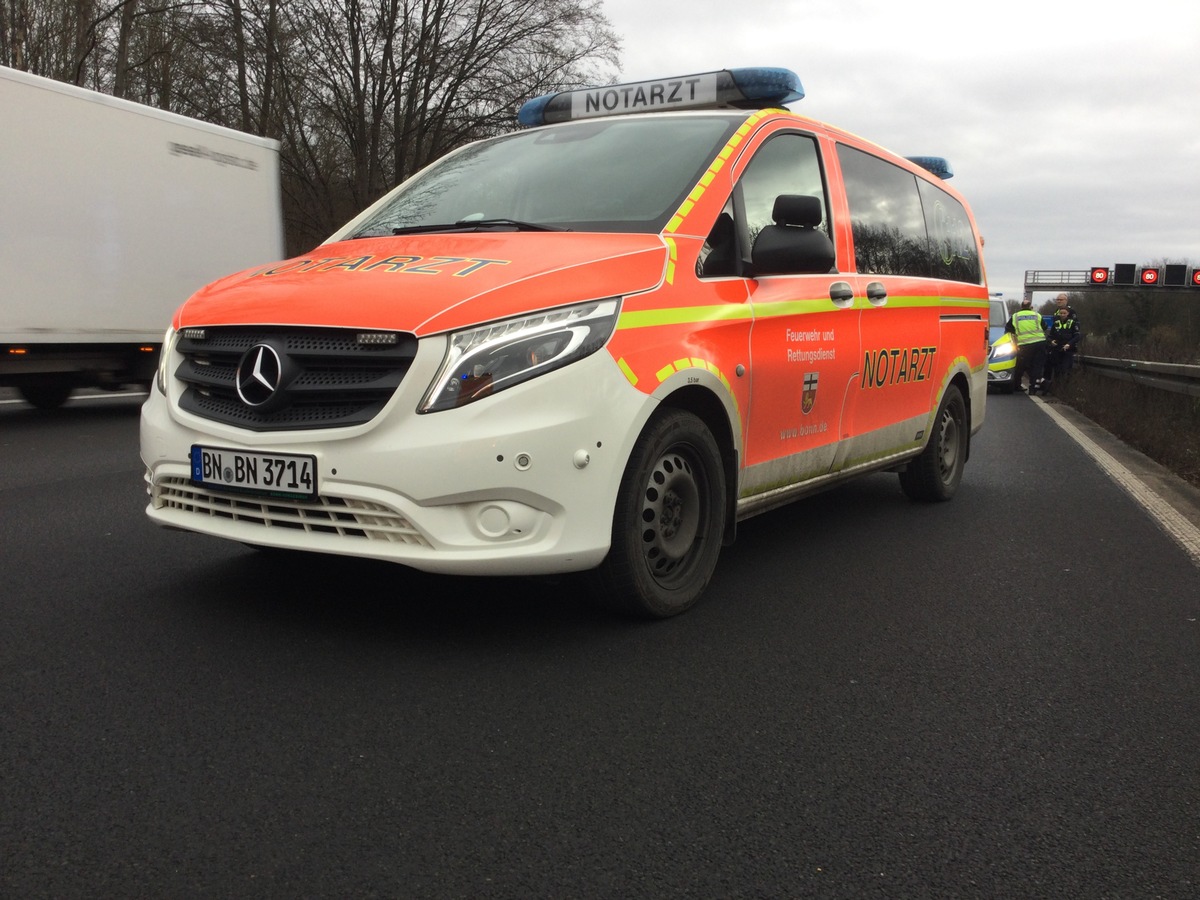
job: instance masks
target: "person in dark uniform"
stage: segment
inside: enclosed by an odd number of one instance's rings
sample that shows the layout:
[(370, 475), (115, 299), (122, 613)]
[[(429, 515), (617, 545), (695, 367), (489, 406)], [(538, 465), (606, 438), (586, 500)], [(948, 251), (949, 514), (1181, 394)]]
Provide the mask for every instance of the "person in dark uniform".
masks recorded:
[(1072, 316), (1076, 315), (1075, 310), (1069, 304), (1069, 296), (1065, 293), (1060, 293), (1055, 299), (1056, 311), (1064, 308), (1069, 310)]
[(1066, 295), (1060, 295), (1060, 300), (1064, 301), (1058, 305), (1051, 328), (1047, 332), (1047, 356), (1044, 371), (1044, 384), (1046, 388), (1055, 383), (1061, 384), (1071, 370), (1080, 339), (1080, 326), (1073, 310), (1065, 301)]
[(1040, 390), (1044, 391), (1043, 373), (1046, 350), (1046, 335), (1043, 329), (1042, 316), (1032, 309), (1032, 299), (1027, 297), (1022, 300), (1021, 308), (1011, 316), (1006, 326), (1006, 332), (1012, 334), (1017, 345), (1017, 353), (1014, 370), (1015, 389), (1019, 391), (1026, 390), (1022, 385), (1022, 378), (1027, 372), (1029, 377), (1029, 394), (1033, 395)]

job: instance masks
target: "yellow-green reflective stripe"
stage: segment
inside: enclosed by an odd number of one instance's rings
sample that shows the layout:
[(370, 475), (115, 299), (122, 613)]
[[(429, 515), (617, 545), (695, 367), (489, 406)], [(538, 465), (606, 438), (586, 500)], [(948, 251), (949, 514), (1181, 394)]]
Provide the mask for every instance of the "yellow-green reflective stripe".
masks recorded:
[(722, 305), (702, 307), (685, 307), (669, 309), (622, 312), (618, 321), (618, 330), (668, 325), (691, 324), (724, 320), (748, 320), (753, 318), (753, 310), (747, 306)]
[[(679, 360), (663, 367), (656, 372), (656, 377), (659, 383), (664, 382), (677, 372), (692, 369), (702, 369), (709, 372), (716, 377), (727, 392), (730, 400), (740, 420), (741, 419), (740, 406), (729, 379), (716, 364), (703, 358), (692, 357)], [(623, 358), (617, 362), (632, 383), (636, 384), (636, 380), (628, 370), (628, 367)]]
[(674, 233), (680, 228), (688, 214), (703, 195), (704, 191), (711, 183), (714, 176), (723, 166), (761, 118), (772, 112), (764, 109), (750, 116), (731, 137), (694, 188), (672, 217), (663, 233)]
[[(846, 310), (826, 298), (808, 298), (770, 303), (681, 307), (680, 308), (623, 312), (618, 321), (618, 330), (670, 325), (697, 324), (708, 322), (765, 319)], [(909, 297), (889, 297), (886, 308), (909, 309), (932, 308), (982, 308), (987, 301), (965, 300), (945, 300), (936, 296), (913, 296)], [(861, 299), (856, 304), (855, 309), (870, 311), (876, 307)]]
[(838, 306), (828, 299), (813, 298), (755, 304), (753, 308), (756, 318), (762, 319), (830, 312), (835, 311), (845, 311), (844, 307)]
[(631, 385), (636, 386), (638, 382), (638, 379), (636, 375), (623, 357), (616, 361), (619, 367)]

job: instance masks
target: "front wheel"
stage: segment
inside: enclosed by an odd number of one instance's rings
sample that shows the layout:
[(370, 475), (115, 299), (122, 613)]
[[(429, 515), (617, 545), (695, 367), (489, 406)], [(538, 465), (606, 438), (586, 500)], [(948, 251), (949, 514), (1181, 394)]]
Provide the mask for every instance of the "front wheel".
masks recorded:
[(720, 450), (709, 429), (693, 413), (670, 409), (652, 420), (637, 440), (622, 480), (615, 508), (610, 552), (593, 577), (592, 592), (597, 602), (621, 612), (662, 619), (679, 614), (694, 605), (709, 582), (719, 554), (726, 509), (724, 470)]
[(965, 402), (958, 386), (949, 385), (934, 420), (934, 429), (924, 450), (899, 473), (902, 490), (910, 499), (922, 501), (949, 501), (957, 491), (965, 466), (969, 436)]

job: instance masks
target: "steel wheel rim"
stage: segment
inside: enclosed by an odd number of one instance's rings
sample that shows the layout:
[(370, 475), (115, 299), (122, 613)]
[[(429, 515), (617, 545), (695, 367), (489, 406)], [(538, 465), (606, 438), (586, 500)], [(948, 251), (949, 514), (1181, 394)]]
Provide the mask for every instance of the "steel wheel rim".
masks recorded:
[(641, 515), (643, 556), (648, 570), (657, 581), (668, 581), (685, 573), (695, 550), (695, 543), (702, 527), (701, 485), (692, 462), (685, 454), (674, 448), (660, 455), (651, 471), (643, 491)]
[(952, 481), (958, 466), (960, 435), (959, 422), (948, 408), (943, 414), (939, 432), (939, 471), (943, 482), (948, 484)]

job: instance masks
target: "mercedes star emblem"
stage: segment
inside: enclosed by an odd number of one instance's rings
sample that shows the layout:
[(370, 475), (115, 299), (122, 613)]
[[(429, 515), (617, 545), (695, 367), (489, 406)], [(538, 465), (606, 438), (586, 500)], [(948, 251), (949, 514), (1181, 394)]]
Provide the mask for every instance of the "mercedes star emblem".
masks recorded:
[(280, 385), (282, 367), (279, 355), (270, 345), (261, 343), (253, 346), (242, 356), (236, 374), (236, 386), (239, 397), (249, 407), (260, 407), (269, 402), (275, 395)]

